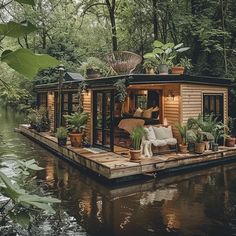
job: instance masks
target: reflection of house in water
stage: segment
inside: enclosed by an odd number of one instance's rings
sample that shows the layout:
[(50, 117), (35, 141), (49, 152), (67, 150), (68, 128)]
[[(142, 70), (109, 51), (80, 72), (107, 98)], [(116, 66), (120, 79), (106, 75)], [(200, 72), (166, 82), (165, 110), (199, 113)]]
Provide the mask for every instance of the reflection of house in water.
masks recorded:
[(174, 198), (178, 193), (177, 189), (175, 188), (167, 188), (163, 189), (158, 189), (155, 191), (151, 192), (147, 192), (143, 193), (142, 197), (140, 199), (140, 205), (145, 205), (152, 204), (157, 201), (159, 202), (165, 200), (163, 201), (173, 200)]
[[(76, 219), (83, 228), (92, 235), (127, 235), (131, 232), (135, 232), (135, 235), (147, 235), (151, 232), (155, 235), (164, 235), (168, 232), (176, 231), (181, 235), (201, 235), (204, 230), (206, 236), (209, 229), (201, 229), (206, 225), (218, 229), (221, 218), (230, 200), (230, 194), (227, 189), (227, 179), (229, 176), (230, 165), (224, 168), (218, 167), (170, 177), (133, 184), (130, 186), (118, 186), (111, 188), (103, 184), (96, 181), (92, 178), (64, 165), (54, 164), (54, 172), (60, 173), (60, 177), (58, 177), (61, 196), (63, 203), (69, 211), (69, 216)], [(45, 179), (51, 178), (51, 165), (54, 163), (49, 163), (50, 168), (46, 168), (45, 173), (50, 174), (45, 176)], [(143, 225), (148, 225), (150, 232)], [(221, 174), (224, 169), (224, 175)], [(62, 181), (65, 177), (66, 181)]]

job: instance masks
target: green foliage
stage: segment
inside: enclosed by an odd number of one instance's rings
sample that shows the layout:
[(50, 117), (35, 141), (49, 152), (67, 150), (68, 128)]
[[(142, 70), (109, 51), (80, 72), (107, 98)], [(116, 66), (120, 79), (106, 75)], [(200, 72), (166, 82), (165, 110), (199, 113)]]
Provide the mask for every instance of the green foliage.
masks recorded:
[(119, 102), (123, 103), (125, 100), (127, 96), (126, 80), (127, 79), (119, 79), (115, 84), (114, 82), (114, 86), (115, 88), (117, 93), (116, 94), (116, 98)]
[(17, 49), (16, 51), (6, 50), (2, 53), (1, 57), (1, 61), (6, 63), (12, 68), (18, 72), (26, 76), (27, 77), (32, 78), (38, 73), (39, 69), (47, 68), (49, 67), (53, 67), (59, 64), (59, 63), (60, 62), (53, 58), (48, 55), (36, 55), (34, 54), (30, 51), (26, 49)]
[(76, 112), (70, 115), (64, 115), (65, 118), (67, 122), (67, 126), (70, 131), (74, 132), (78, 132), (80, 133), (82, 128), (86, 128), (85, 127), (87, 123), (88, 117), (88, 113), (84, 112)]
[(25, 36), (28, 34), (37, 30), (37, 28), (32, 24), (28, 21), (24, 21), (20, 23), (16, 23), (16, 22), (11, 21), (5, 24), (0, 24), (0, 35), (5, 36), (16, 38), (23, 37), (21, 36)]
[(187, 132), (188, 128), (187, 125), (183, 125), (179, 123), (178, 124), (177, 122), (176, 127), (179, 131), (180, 134), (182, 138), (182, 144), (185, 145), (186, 145), (188, 141), (187, 136)]
[(180, 62), (176, 65), (179, 66), (186, 68), (185, 69), (189, 70), (193, 67), (191, 61), (192, 60), (186, 57), (182, 57), (184, 58), (180, 58)]
[(56, 136), (58, 139), (62, 139), (67, 138), (68, 134), (68, 130), (64, 127), (59, 127), (58, 129), (57, 127)]
[(131, 133), (130, 138), (131, 136), (132, 146), (134, 150), (139, 150), (141, 145), (142, 139), (145, 134), (145, 130), (143, 126), (138, 126), (134, 128)]
[(153, 50), (151, 53), (148, 53), (144, 55), (144, 58), (147, 59), (153, 58), (156, 59), (158, 65), (163, 64), (165, 64), (169, 66), (172, 65), (172, 62), (175, 57), (176, 59), (177, 54), (185, 51), (189, 50), (189, 47), (182, 47), (183, 45), (183, 43), (178, 44), (176, 45), (173, 43), (167, 43), (165, 44), (160, 41), (156, 40), (153, 44), (154, 49)]
[(94, 57), (89, 57), (86, 62), (83, 62), (80, 68), (81, 73), (86, 77), (86, 73), (88, 69), (92, 69), (99, 72), (100, 73), (104, 76), (108, 74), (109, 70), (109, 67), (105, 64), (107, 63), (105, 63), (98, 58)]
[(29, 5), (34, 6), (35, 4), (34, 0), (13, 0), (21, 4), (25, 4)]
[(228, 123), (226, 127), (226, 130), (227, 136), (231, 136), (232, 135), (232, 131), (234, 127), (236, 119), (236, 118), (230, 117), (229, 115), (228, 119)]

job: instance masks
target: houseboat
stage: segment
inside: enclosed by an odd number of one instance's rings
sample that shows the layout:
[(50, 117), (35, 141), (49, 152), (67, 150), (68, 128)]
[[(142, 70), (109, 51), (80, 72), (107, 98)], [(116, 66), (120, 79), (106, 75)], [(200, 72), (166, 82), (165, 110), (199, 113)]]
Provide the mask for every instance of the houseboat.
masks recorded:
[[(66, 73), (63, 81), (60, 86), (58, 83), (51, 83), (36, 85), (35, 90), (37, 94), (37, 102), (38, 106), (46, 106), (48, 111), (49, 117), (51, 123), (50, 127), (53, 132), (59, 125), (65, 125), (65, 121), (63, 115), (72, 113), (78, 110), (79, 102), (82, 102), (83, 110), (89, 114), (89, 117), (86, 130), (86, 139), (90, 145), (96, 147), (109, 151), (114, 152), (117, 147), (128, 147), (130, 144), (126, 132), (122, 132), (121, 125), (126, 126), (133, 125), (125, 122), (143, 119), (146, 125), (155, 125), (159, 124), (172, 126), (173, 136), (180, 140), (179, 133), (176, 127), (176, 123), (186, 123), (190, 117), (196, 117), (200, 114), (206, 115), (212, 113), (220, 120), (226, 124), (228, 119), (228, 90), (232, 80), (219, 78), (188, 75), (164, 75), (132, 74), (90, 79), (83, 78), (80, 74), (74, 73)], [(127, 95), (124, 101), (120, 101), (116, 85), (118, 81), (124, 84)], [(84, 88), (82, 92), (82, 96), (78, 96), (78, 89), (81, 83), (84, 83)], [(60, 122), (59, 116), (63, 117)], [(62, 114), (59, 115), (60, 110)]]

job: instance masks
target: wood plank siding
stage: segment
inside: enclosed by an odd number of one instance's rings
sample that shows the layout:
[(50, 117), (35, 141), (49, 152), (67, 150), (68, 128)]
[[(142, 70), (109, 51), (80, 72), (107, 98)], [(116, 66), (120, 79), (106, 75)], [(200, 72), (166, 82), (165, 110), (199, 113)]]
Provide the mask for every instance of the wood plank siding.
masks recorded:
[(48, 115), (50, 122), (50, 130), (55, 131), (54, 128), (56, 127), (54, 126), (55, 120), (55, 103), (54, 92), (48, 92), (47, 99), (47, 105)]
[(84, 111), (88, 113), (89, 116), (86, 128), (86, 137), (88, 138), (88, 142), (91, 143), (92, 141), (92, 92), (90, 89), (88, 92), (84, 92), (83, 95), (83, 107)]
[[(167, 119), (168, 123), (168, 125), (171, 125), (172, 126), (172, 130), (175, 137), (179, 138), (179, 133), (175, 126), (177, 124), (176, 123), (180, 122), (180, 116), (181, 118), (180, 109), (180, 104), (181, 100), (180, 95), (180, 85), (178, 84), (169, 84), (164, 86), (163, 87), (163, 93), (164, 97), (163, 102), (163, 117)], [(168, 94), (169, 96), (170, 90), (174, 96), (173, 97), (169, 97)]]
[(180, 113), (182, 114), (181, 121), (181, 122), (186, 123), (189, 117), (197, 117), (198, 115), (199, 114), (203, 112), (203, 94), (223, 94), (223, 103), (224, 117), (224, 121), (225, 125), (227, 123), (228, 113), (228, 88), (226, 87), (213, 86), (203, 85), (185, 84), (181, 84), (180, 89), (181, 96), (182, 100), (182, 102), (180, 102)]

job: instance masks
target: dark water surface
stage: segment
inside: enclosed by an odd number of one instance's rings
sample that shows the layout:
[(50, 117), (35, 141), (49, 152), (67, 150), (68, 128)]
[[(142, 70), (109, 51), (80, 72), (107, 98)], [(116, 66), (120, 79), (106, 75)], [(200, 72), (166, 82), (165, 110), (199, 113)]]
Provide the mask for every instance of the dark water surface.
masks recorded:
[(57, 214), (53, 216), (39, 215), (35, 224), (35, 235), (95, 235), (99, 236), (126, 235), (132, 236), (158, 235), (162, 236), (171, 235), (236, 235), (236, 164), (229, 164), (181, 175), (139, 183), (128, 186), (121, 186), (114, 188), (109, 187), (100, 183), (66, 162), (61, 160), (20, 134), (13, 132), (14, 127), (22, 121), (23, 117), (11, 111), (7, 112), (3, 108), (0, 112), (0, 162), (6, 166), (4, 171), (13, 176), (13, 171), (16, 159), (25, 160), (35, 158), (45, 169), (36, 173), (37, 177), (31, 188), (39, 186), (45, 195), (50, 195), (60, 198), (63, 202), (56, 207)]

